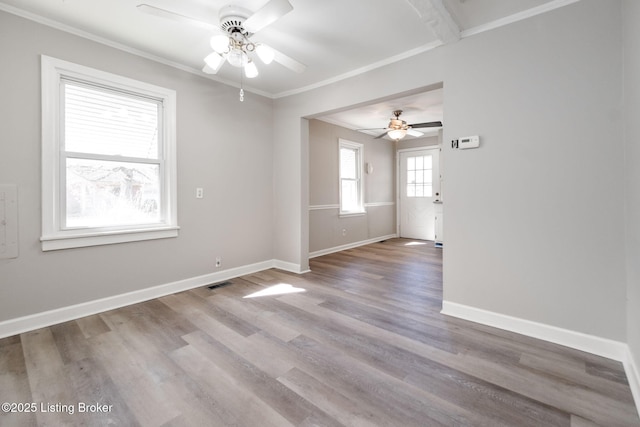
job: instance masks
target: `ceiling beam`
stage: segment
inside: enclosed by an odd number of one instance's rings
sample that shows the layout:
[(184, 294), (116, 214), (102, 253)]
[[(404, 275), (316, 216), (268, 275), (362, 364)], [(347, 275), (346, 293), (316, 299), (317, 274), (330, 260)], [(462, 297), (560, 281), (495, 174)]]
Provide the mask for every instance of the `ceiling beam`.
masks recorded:
[(422, 20), (432, 31), (437, 38), (444, 44), (454, 42), (460, 40), (460, 27), (453, 17), (449, 13), (445, 7), (442, 0), (406, 0), (416, 11)]

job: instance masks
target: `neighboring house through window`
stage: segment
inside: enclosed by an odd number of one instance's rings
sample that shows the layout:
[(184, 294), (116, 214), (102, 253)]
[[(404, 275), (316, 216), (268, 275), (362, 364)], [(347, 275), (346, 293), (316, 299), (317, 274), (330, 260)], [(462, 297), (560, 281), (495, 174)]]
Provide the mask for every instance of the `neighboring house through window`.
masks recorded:
[(176, 199), (175, 97), (174, 91), (42, 55), (42, 91), (43, 217), (42, 244), (43, 250), (50, 250), (171, 237), (177, 236)]
[(363, 144), (348, 141), (343, 139), (339, 139), (339, 175), (340, 184), (339, 188), (340, 206), (340, 215), (359, 214), (364, 213), (363, 190), (362, 172), (363, 166)]

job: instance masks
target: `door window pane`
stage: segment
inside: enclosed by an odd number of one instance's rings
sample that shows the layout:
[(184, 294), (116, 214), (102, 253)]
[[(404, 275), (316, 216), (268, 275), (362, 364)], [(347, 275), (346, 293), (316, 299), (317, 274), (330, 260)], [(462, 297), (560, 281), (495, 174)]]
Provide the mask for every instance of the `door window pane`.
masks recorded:
[(411, 171), (415, 171), (415, 157), (408, 157), (407, 160), (407, 169)]
[(427, 155), (429, 156), (423, 156), (424, 160), (423, 165), (423, 169), (428, 170), (433, 169), (432, 162), (433, 159), (431, 155)]
[(433, 176), (432, 171), (428, 170), (429, 171), (424, 171), (424, 179), (423, 183), (426, 185), (431, 184), (433, 180)]
[(407, 157), (407, 197), (432, 197), (433, 167), (433, 160), (431, 155), (424, 156), (415, 156)]

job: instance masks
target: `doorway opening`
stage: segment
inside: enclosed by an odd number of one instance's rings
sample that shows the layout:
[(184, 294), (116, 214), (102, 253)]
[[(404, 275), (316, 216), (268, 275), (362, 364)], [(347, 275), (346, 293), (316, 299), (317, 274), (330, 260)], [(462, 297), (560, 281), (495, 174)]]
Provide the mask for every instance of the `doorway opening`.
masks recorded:
[[(368, 102), (304, 117), (308, 134), (305, 156), (308, 167), (308, 214), (306, 218), (308, 259), (400, 236), (427, 241), (436, 241), (434, 205), (440, 191), (439, 152), (413, 153), (411, 171), (403, 171), (404, 183), (400, 186), (398, 159), (400, 151), (437, 147), (442, 140), (443, 86), (441, 83)], [(355, 213), (345, 213), (341, 208), (341, 161), (339, 146), (341, 139), (361, 144), (362, 161), (358, 163), (356, 176), (361, 179), (362, 209)], [(392, 131), (401, 121), (404, 132), (399, 136)], [(400, 207), (402, 193), (404, 206)], [(393, 115), (401, 110), (402, 116)], [(413, 222), (405, 221), (415, 217)], [(405, 193), (410, 188), (413, 193)]]

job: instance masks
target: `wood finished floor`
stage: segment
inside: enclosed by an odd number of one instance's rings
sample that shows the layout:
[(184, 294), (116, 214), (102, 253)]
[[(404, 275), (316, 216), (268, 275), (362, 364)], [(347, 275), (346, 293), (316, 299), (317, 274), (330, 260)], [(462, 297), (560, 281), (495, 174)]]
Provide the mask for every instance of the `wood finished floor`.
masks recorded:
[[(114, 425), (119, 426), (595, 426), (640, 426), (622, 364), (563, 347), (441, 315), (441, 252), (429, 243), (412, 245), (410, 240), (395, 239), (313, 259), (312, 272), (300, 276), (273, 269), (231, 280), (231, 285), (212, 290), (204, 287), (0, 340), (0, 401), (38, 404), (36, 413), (0, 413), (0, 426)], [(112, 405), (108, 413), (79, 412), (79, 403)], [(305, 292), (243, 298), (266, 290)]]

